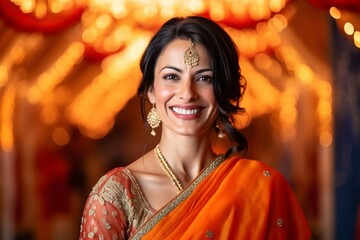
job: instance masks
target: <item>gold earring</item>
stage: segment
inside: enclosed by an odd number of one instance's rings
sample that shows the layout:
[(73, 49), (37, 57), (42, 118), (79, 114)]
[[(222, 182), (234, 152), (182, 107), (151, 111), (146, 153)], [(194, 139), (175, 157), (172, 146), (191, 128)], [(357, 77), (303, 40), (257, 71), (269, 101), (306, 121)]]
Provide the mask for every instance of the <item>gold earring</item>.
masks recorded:
[(219, 125), (217, 122), (216, 124), (215, 128), (216, 127), (218, 131), (217, 130), (218, 134), (218, 137), (221, 139), (223, 139), (226, 135), (223, 130)]
[(155, 128), (159, 127), (161, 120), (154, 103), (150, 111), (147, 116), (147, 121), (149, 125), (152, 129), (151, 134), (152, 136), (156, 136)]

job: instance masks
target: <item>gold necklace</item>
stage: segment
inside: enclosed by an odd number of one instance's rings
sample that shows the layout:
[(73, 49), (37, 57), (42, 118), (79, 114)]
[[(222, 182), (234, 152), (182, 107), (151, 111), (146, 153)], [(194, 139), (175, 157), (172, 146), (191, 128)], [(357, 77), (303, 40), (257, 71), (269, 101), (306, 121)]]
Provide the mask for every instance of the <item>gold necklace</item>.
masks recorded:
[(183, 188), (180, 181), (175, 174), (171, 168), (163, 155), (160, 150), (159, 145), (157, 145), (155, 149), (154, 148), (156, 159), (158, 160), (161, 167), (166, 174), (170, 179), (175, 186), (177, 190), (177, 192), (181, 192), (183, 189)]

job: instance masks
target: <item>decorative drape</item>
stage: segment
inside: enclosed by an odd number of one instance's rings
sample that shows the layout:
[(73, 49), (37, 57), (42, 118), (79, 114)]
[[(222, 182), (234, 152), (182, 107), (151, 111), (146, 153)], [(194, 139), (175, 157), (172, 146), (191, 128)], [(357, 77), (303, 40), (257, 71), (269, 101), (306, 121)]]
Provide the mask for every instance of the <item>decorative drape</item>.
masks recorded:
[(0, 16), (8, 22), (6, 23), (13, 25), (22, 30), (27, 31), (39, 31), (45, 33), (57, 32), (62, 30), (80, 21), (83, 10), (82, 6), (77, 6), (70, 9), (62, 12), (55, 15), (50, 14), (46, 14), (43, 18), (38, 18), (34, 15), (30, 13), (23, 13), (20, 8), (10, 1), (0, 0)]

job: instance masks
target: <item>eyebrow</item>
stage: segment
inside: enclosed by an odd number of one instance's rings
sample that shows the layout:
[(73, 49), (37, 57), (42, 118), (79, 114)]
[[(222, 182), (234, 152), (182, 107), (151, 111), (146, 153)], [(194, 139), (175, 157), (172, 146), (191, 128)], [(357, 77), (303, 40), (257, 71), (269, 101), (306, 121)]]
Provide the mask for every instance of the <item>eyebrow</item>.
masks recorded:
[[(172, 66), (166, 66), (162, 68), (158, 71), (160, 72), (165, 69), (171, 69), (176, 71), (180, 73), (184, 72), (179, 68)], [(195, 74), (199, 74), (203, 72), (210, 71), (212, 71), (212, 68), (203, 68), (205, 69), (200, 69), (195, 72)]]

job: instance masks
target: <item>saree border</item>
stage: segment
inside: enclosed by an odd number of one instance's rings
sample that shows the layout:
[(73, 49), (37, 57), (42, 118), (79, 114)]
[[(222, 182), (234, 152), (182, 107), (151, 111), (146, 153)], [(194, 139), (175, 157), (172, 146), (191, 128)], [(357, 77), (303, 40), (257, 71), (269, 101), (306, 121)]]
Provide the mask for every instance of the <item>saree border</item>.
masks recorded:
[(224, 155), (220, 155), (211, 163), (210, 163), (208, 167), (204, 169), (202, 173), (183, 191), (176, 197), (161, 209), (157, 212), (141, 227), (138, 230), (130, 239), (138, 240), (151, 230), (155, 225), (159, 222), (172, 211), (181, 203), (188, 198), (197, 186), (212, 172), (222, 163), (225, 159)]

